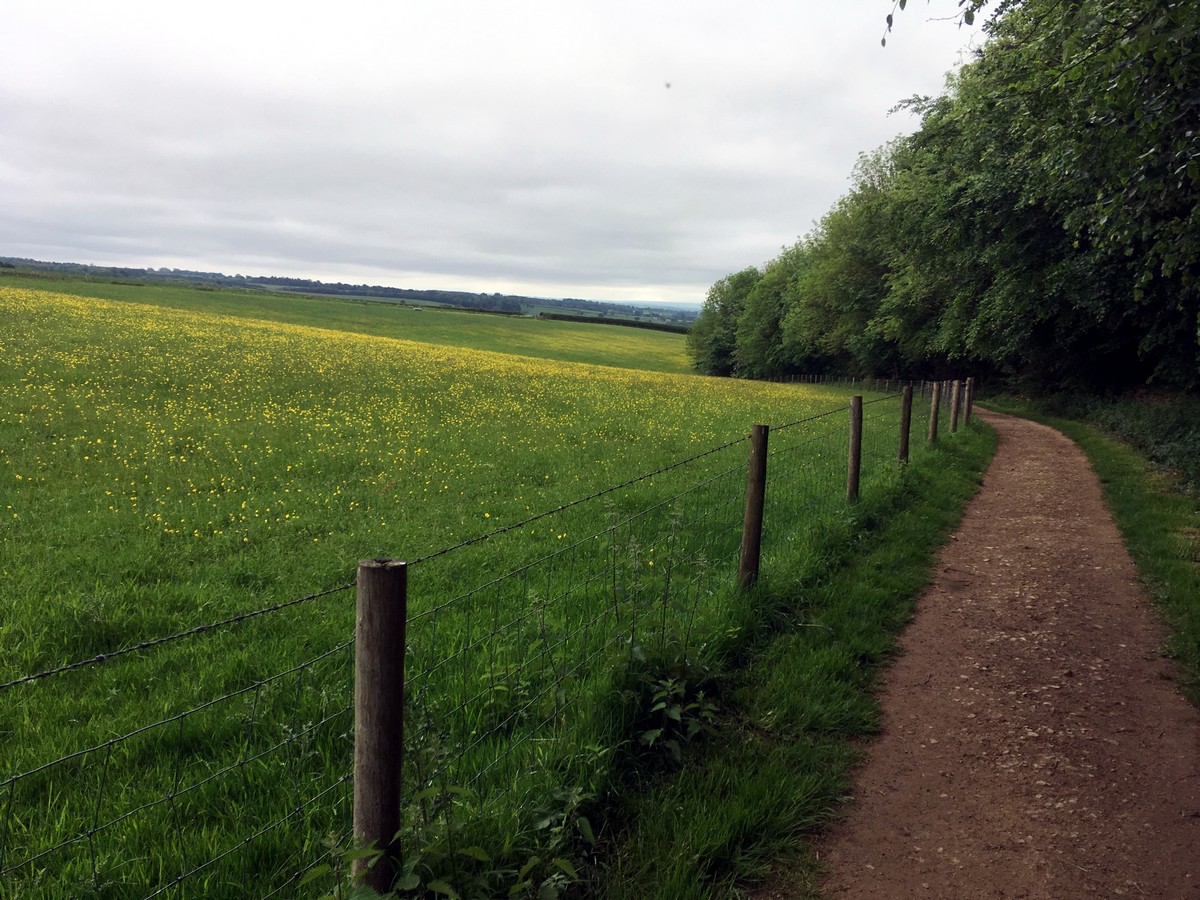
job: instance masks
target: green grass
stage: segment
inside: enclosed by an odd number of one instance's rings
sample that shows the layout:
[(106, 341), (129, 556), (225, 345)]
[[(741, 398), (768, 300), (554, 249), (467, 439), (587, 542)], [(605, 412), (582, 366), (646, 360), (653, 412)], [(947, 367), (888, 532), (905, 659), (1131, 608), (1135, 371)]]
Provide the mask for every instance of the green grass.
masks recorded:
[[(747, 672), (775, 628), (803, 637), (787, 585), (814, 585), (864, 530), (893, 513), (933, 467), (963, 468), (963, 458), (919, 447), (905, 480), (895, 466), (897, 402), (880, 398), (867, 406), (862, 503), (850, 510), (843, 501), (847, 396), (838, 390), (705, 378), (502, 354), (327, 328), (336, 301), (314, 301), (313, 324), (214, 313), (213, 292), (163, 291), (154, 304), (0, 287), (0, 575), (4, 580), (0, 682), (351, 582), (356, 560), (384, 555), (416, 560), (410, 570), (405, 828), (406, 868), (424, 886), (456, 885), (464, 895), (529, 894), (577, 882), (595, 836), (608, 843), (611, 797), (705, 745), (689, 728), (742, 701), (721, 674)], [(159, 885), (167, 896), (304, 896), (338, 885), (349, 807), (353, 591), (349, 589), (99, 665), (0, 691), (0, 740), (6, 748), (0, 793), (1, 849), (0, 897), (139, 897)], [(772, 431), (763, 586), (749, 595), (734, 590), (749, 424), (795, 422), (829, 410), (830, 414)], [(499, 340), (467, 330), (511, 320), (453, 314), (462, 342)], [(653, 476), (522, 525), (523, 520), (647, 472)], [(669, 354), (673, 336), (650, 332), (636, 337)], [(439, 549), (491, 533), (491, 537), (439, 556)], [(759, 806), (750, 785), (733, 806)], [(814, 757), (813, 778), (838, 754)], [(594, 358), (612, 360), (611, 347), (591, 345)], [(830, 667), (855, 661), (816, 654)], [(925, 433), (919, 405), (912, 434)], [(580, 325), (595, 342), (604, 330)]]
[[(1164, 469), (1126, 443), (1084, 422), (1046, 415), (1028, 403), (1005, 398), (988, 400), (989, 408), (1038, 420), (1059, 430), (1078, 443), (1089, 458), (1101, 482), (1104, 495), (1150, 596), (1163, 612), (1170, 632), (1166, 650), (1181, 666), (1184, 692), (1192, 702), (1200, 706), (1200, 508), (1195, 491), (1195, 473), (1186, 479), (1170, 469)], [(1122, 432), (1136, 435), (1145, 447), (1158, 437), (1160, 447), (1172, 443), (1170, 432), (1131, 426), (1130, 421), (1188, 420), (1187, 416), (1162, 409), (1122, 413), (1123, 404), (1105, 404), (1104, 421), (1122, 423)], [(1197, 449), (1193, 444), (1182, 452), (1164, 453), (1164, 457), (1194, 466)], [(1180, 405), (1184, 410), (1195, 407), (1195, 398)], [(1185, 434), (1190, 424), (1173, 432)]]
[(690, 372), (683, 335), (628, 328), (479, 313), (395, 304), (261, 292), (204, 290), (148, 284), (142, 285), (13, 274), (0, 270), (0, 287), (18, 287), (280, 323), (301, 325), (372, 336), (402, 339), (438, 345), (521, 355), (536, 358), (680, 374)]
[(941, 444), (940, 454), (917, 457), (895, 489), (867, 494), (843, 529), (769, 567), (765, 582), (755, 595), (759, 626), (746, 630), (751, 649), (732, 658), (728, 670), (712, 677), (724, 684), (715, 734), (677, 770), (629, 783), (609, 817), (614, 836), (601, 896), (611, 897), (696, 898), (733, 895), (738, 887), (762, 882), (784, 859), (793, 890), (811, 894), (818, 867), (805, 846), (805, 838), (833, 816), (846, 789), (857, 742), (874, 732), (879, 711), (872, 693), (878, 668), (893, 653), (895, 633), (911, 614), (913, 600), (927, 581), (936, 553), (958, 521), (994, 449), (993, 432), (973, 426)]
[[(580, 859), (584, 814), (624, 778), (655, 693), (678, 667), (708, 666), (739, 652), (747, 610), (733, 592), (749, 423), (794, 421), (846, 403), (839, 391), (695, 377), (529, 358), (209, 312), (209, 291), (170, 306), (3, 287), (0, 340), (0, 575), (4, 580), (0, 682), (346, 583), (359, 559), (386, 555), (415, 559), (719, 445), (730, 447), (610, 494), (413, 567), (410, 579), (410, 753), (406, 761), (409, 862), (426, 884), (444, 878), (486, 894), (531, 879), (538, 885), (571, 879), (556, 859)], [(0, 734), (6, 753), (0, 833), (7, 866), (0, 897), (133, 897), (188, 872), (185, 890), (216, 897), (300, 893), (292, 878), (329, 857), (324, 839), (345, 834), (348, 805), (352, 591), (344, 590), (269, 615), (0, 693)], [(841, 412), (773, 436), (778, 485), (768, 512), (766, 560), (785, 560), (844, 531), (851, 518), (841, 502), (846, 418)], [(869, 405), (865, 493), (894, 490), (895, 402)], [(672, 336), (650, 332), (636, 337), (670, 348)]]

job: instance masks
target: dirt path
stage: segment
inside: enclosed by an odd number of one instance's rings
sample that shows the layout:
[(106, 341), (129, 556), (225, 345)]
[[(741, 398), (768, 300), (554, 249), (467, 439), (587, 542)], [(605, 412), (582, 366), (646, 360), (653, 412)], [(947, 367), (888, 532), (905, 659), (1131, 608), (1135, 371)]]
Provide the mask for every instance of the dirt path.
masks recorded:
[(853, 802), (819, 849), (830, 873), (823, 887), (824, 897), (1045, 898), (1141, 897), (1200, 898), (1200, 715), (1178, 695), (1169, 664), (1158, 653), (1163, 633), (1101, 496), (1098, 480), (1077, 445), (1051, 429), (1019, 419), (984, 413), (1000, 434), (997, 454), (901, 640), (904, 652), (885, 675), (883, 734), (868, 747), (869, 761), (856, 774)]

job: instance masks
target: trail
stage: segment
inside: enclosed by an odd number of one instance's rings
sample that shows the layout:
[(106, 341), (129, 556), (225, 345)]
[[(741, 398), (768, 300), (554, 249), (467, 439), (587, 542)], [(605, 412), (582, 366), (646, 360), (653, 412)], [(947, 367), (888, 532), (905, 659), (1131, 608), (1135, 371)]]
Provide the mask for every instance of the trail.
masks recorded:
[(826, 898), (1084, 898), (1103, 897), (1200, 898), (1200, 714), (1177, 692), (1172, 667), (1159, 651), (1164, 633), (1102, 499), (1098, 480), (1076, 444), (1052, 429), (1023, 420), (983, 412), (999, 434), (998, 450), (978, 494), (940, 559), (935, 579), (918, 602), (916, 617), (901, 636), (902, 654), (884, 676), (882, 734), (867, 746), (868, 761), (856, 773), (851, 804), (817, 849), (829, 872), (822, 889)]

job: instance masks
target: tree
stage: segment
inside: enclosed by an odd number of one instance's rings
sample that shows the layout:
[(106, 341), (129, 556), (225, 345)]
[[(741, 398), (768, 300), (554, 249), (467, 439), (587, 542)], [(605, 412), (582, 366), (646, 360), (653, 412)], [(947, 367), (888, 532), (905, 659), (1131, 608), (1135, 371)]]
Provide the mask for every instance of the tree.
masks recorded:
[(758, 269), (752, 267), (724, 277), (711, 287), (698, 317), (686, 339), (686, 349), (697, 372), (710, 375), (733, 375), (735, 367), (734, 352), (736, 344), (737, 323), (748, 295), (761, 275)]
[(886, 293), (893, 255), (895, 206), (892, 196), (894, 145), (886, 145), (875, 152), (861, 155), (854, 173), (854, 186), (806, 238), (809, 254), (808, 265), (794, 282), (781, 334), (785, 353), (806, 370), (848, 372), (895, 372), (899, 363), (894, 346), (870, 326)]
[(768, 264), (748, 294), (737, 323), (734, 357), (738, 374), (752, 378), (768, 378), (781, 376), (794, 370), (788, 360), (783, 347), (781, 328), (791, 286), (807, 264), (809, 257), (808, 249), (802, 241), (783, 252)]
[[(1149, 381), (1185, 389), (1200, 388), (1200, 32), (1200, 5), (1191, 0), (996, 0), (986, 28), (992, 37), (939, 98), (909, 103), (923, 116), (919, 131), (862, 159), (852, 189), (802, 242), (768, 265), (738, 314), (734, 361), (739, 371), (756, 376), (829, 367), (864, 374), (947, 374), (952, 369), (987, 369), (1039, 389), (1120, 389)], [(963, 0), (964, 17), (985, 3)]]

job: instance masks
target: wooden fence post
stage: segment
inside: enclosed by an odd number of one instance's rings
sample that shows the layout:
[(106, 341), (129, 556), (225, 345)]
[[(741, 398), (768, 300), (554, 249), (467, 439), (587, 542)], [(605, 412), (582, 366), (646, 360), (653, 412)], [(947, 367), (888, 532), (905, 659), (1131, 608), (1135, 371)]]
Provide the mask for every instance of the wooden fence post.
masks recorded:
[(931, 384), (930, 394), (931, 398), (930, 407), (930, 418), (928, 432), (928, 441), (931, 445), (936, 444), (938, 435), (938, 423), (940, 407), (941, 383), (936, 381)]
[(913, 390), (911, 385), (905, 385), (902, 390), (901, 403), (899, 446), (899, 462), (903, 464), (909, 462), (909, 448), (911, 424), (911, 415), (913, 396)]
[(752, 427), (746, 486), (743, 533), (740, 552), (738, 581), (742, 589), (750, 589), (758, 579), (765, 500), (767, 456), (769, 426), (755, 423)]
[(953, 380), (951, 387), (951, 433), (956, 433), (958, 428), (962, 395), (962, 382), (959, 380)]
[(965, 424), (970, 424), (973, 407), (974, 383), (974, 377), (969, 377), (966, 381), (966, 390), (965, 411), (964, 420)]
[(355, 879), (381, 893), (389, 891), (398, 871), (400, 848), (396, 835), (399, 830), (404, 729), (404, 675), (407, 609), (407, 562), (389, 559), (372, 559), (359, 562), (357, 577), (355, 648), (355, 744), (353, 829), (355, 844), (383, 852), (383, 856), (372, 867), (369, 859), (357, 858), (352, 866)]
[(848, 460), (846, 500), (851, 503), (857, 501), (859, 494), (862, 442), (863, 412), (863, 399), (861, 395), (856, 395), (851, 398), (850, 413), (850, 430)]

